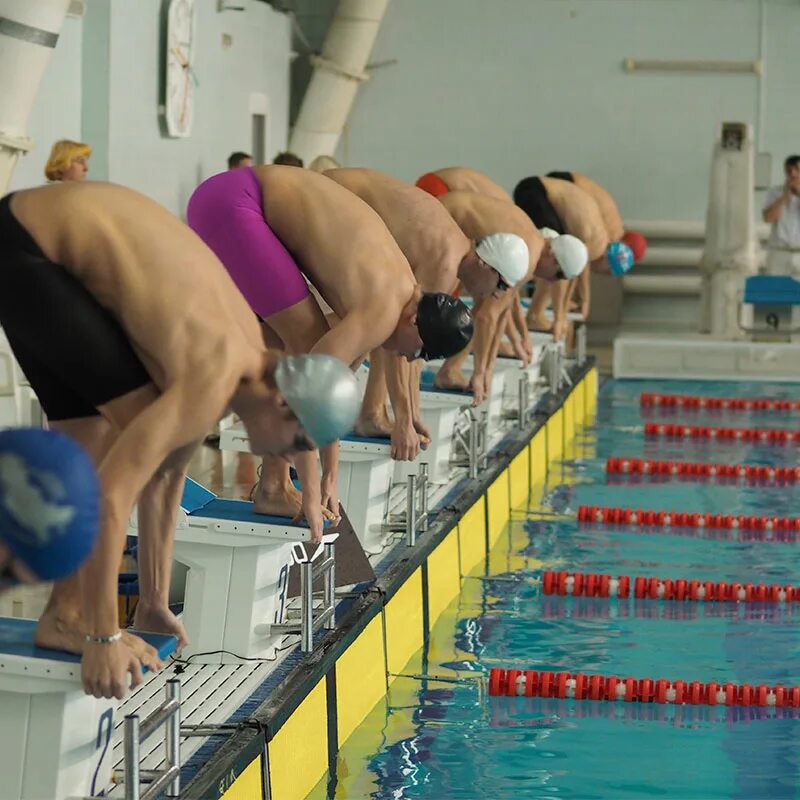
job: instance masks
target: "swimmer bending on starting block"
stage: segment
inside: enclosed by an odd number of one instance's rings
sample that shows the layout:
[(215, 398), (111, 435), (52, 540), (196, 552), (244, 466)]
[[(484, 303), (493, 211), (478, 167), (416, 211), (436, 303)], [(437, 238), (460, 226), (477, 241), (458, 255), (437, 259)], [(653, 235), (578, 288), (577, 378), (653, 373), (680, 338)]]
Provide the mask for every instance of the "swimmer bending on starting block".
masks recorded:
[[(591, 270), (598, 273), (613, 274), (629, 269), (632, 264), (632, 254), (629, 247), (619, 242), (611, 242), (600, 209), (591, 195), (573, 183), (555, 178), (533, 176), (520, 181), (514, 191), (514, 201), (531, 219), (540, 230), (547, 229), (553, 235), (571, 234), (586, 244)], [(556, 339), (561, 338), (562, 332), (557, 325), (547, 320), (544, 314), (551, 297), (549, 287), (538, 285), (534, 294), (527, 316), (528, 326), (536, 330), (553, 330)], [(553, 295), (552, 300), (554, 320), (566, 318), (570, 293), (566, 293), (560, 297)]]
[[(468, 191), (452, 191), (439, 196), (439, 200), (465, 234), (472, 239), (481, 239), (492, 231), (502, 230), (514, 235), (526, 244), (526, 256), (524, 268), (512, 284), (516, 291), (528, 281), (535, 278), (543, 282), (561, 281), (583, 268), (583, 262), (561, 256), (560, 261), (554, 249), (542, 236), (525, 213), (508, 201)], [(475, 310), (475, 335), (473, 341), (473, 374), (468, 382), (463, 374), (462, 367), (467, 350), (445, 362), (436, 378), (436, 384), (445, 388), (470, 388), (474, 395), (474, 404), (479, 404), (489, 395), (493, 371), (503, 335), (509, 331), (517, 356), (527, 365), (532, 355), (530, 341), (526, 330), (520, 335), (506, 325), (519, 302), (517, 292), (513, 291), (502, 297), (484, 298), (477, 303)], [(578, 241), (574, 244), (579, 250), (583, 247)]]
[[(498, 228), (476, 239), (467, 236), (443, 206), (428, 193), (395, 178), (370, 169), (344, 168), (326, 171), (325, 175), (358, 196), (378, 213), (407, 259), (417, 281), (424, 291), (454, 294), (460, 282), (476, 301), (499, 295), (522, 279), (528, 268), (528, 252), (523, 239)], [(420, 445), (429, 443), (430, 434), (420, 416), (420, 364), (409, 364), (398, 355), (377, 349), (370, 356), (370, 373), (357, 432), (370, 436), (391, 434), (393, 459), (411, 460), (419, 454)], [(394, 386), (394, 424), (387, 416), (385, 403), (388, 384)]]
[[(15, 193), (0, 200), (0, 241), (4, 250), (0, 275), (0, 320), (13, 350), (52, 425), (84, 444), (98, 463), (103, 505), (97, 546), (76, 576), (56, 583), (35, 634), (38, 645), (82, 654), (82, 680), (86, 692), (97, 697), (124, 697), (128, 687), (142, 683), (141, 663), (154, 670), (161, 667), (155, 650), (138, 637), (119, 630), (117, 615), (117, 578), (131, 512), (138, 499), (140, 600), (133, 620), (138, 629), (176, 635), (180, 647), (186, 644), (185, 630), (168, 606), (175, 524), (187, 463), (195, 448), (229, 406), (244, 420), (255, 452), (287, 456), (336, 438), (358, 414), (357, 387), (346, 365), (333, 361), (317, 364), (268, 356), (255, 318), (214, 254), (179, 220), (145, 196), (119, 186), (97, 182), (60, 184)], [(301, 407), (302, 424), (290, 407)]]
[[(444, 294), (423, 292), (406, 259), (381, 218), (359, 198), (322, 174), (290, 167), (273, 165), (230, 171), (209, 178), (194, 191), (186, 211), (189, 224), (217, 254), (255, 313), (262, 319), (269, 340), (293, 353), (326, 353), (356, 366), (372, 351), (381, 346), (410, 360), (451, 355), (464, 347), (472, 334), (471, 315), (464, 304)], [(305, 454), (295, 460), (303, 490), (300, 498), (290, 481), (287, 463), (267, 458), (254, 496), (256, 507), (260, 512), (293, 515), (302, 510), (309, 523), (314, 541), (321, 538), (323, 514), (329, 518), (340, 515), (337, 484), (338, 446), (334, 443), (321, 451), (322, 480), (315, 454)], [(309, 282), (338, 319), (332, 328), (309, 289)], [(400, 416), (407, 407), (396, 384), (388, 387), (393, 408)]]

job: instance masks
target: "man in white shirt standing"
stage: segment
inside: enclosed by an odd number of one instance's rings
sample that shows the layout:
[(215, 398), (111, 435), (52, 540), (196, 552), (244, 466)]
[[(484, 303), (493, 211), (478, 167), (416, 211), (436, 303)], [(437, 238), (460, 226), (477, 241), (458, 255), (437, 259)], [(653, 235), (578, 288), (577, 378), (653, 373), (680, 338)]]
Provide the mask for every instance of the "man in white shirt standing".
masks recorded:
[(773, 225), (768, 244), (768, 255), (766, 267), (767, 274), (780, 275), (789, 275), (800, 278), (800, 155), (791, 155), (784, 162), (785, 181), (783, 185), (770, 189), (765, 200), (762, 215), (764, 221)]

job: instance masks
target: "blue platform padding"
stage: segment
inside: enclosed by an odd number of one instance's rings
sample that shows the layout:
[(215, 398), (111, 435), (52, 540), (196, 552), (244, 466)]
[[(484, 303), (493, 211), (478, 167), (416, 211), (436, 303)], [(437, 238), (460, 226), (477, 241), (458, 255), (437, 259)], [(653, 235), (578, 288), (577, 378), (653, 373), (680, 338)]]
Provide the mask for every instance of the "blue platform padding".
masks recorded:
[(758, 305), (800, 305), (800, 281), (788, 276), (776, 276), (764, 275), (762, 276), (751, 276), (746, 279), (745, 286), (744, 303)]
[(431, 392), (461, 396), (472, 396), (472, 390), (446, 389), (435, 386), (434, 381), (436, 376), (433, 371), (423, 370), (421, 374), (421, 383), (420, 387), (422, 391)]
[(341, 438), (341, 441), (345, 441), (357, 443), (362, 443), (382, 445), (390, 444), (390, 436), (381, 437), (361, 436), (354, 433), (351, 433)]
[(247, 501), (216, 498), (190, 515), (196, 518), (210, 518), (280, 526), (307, 527), (306, 523), (293, 523), (290, 517), (259, 514), (254, 511), (254, 503)]
[(186, 477), (180, 505), (189, 515), (203, 507), (216, 498), (213, 492), (210, 491), (198, 483), (187, 477)]
[[(75, 654), (37, 647), (34, 643), (34, 634), (37, 622), (35, 620), (0, 617), (0, 654), (77, 664), (81, 662), (81, 657)], [(164, 660), (177, 650), (177, 640), (176, 636), (145, 632), (141, 632), (130, 629), (130, 633), (134, 633), (156, 649), (160, 659)], [(147, 671), (144, 665), (142, 670)]]

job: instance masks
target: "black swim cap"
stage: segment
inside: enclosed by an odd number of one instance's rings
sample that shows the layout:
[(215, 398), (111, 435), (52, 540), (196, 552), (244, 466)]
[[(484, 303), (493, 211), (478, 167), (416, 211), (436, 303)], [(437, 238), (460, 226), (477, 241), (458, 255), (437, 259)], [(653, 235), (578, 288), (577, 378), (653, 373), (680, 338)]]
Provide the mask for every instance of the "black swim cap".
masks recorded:
[(423, 344), (421, 357), (426, 360), (437, 358), (448, 358), (462, 351), (469, 343), (473, 335), (473, 323), (470, 310), (462, 301), (444, 293), (424, 293), (420, 300), (417, 311), (417, 325)]

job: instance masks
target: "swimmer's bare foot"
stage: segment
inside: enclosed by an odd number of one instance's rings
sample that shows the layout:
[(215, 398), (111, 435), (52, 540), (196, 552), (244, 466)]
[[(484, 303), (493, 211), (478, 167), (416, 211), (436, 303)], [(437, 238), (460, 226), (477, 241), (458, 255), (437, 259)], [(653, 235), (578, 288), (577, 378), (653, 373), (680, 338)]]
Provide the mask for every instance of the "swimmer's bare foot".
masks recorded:
[(80, 655), (83, 653), (85, 642), (85, 629), (79, 617), (71, 614), (68, 616), (59, 614), (56, 608), (46, 609), (38, 621), (34, 635), (34, 642), (39, 647), (67, 652)]
[(526, 321), (528, 330), (544, 332), (550, 332), (553, 328), (553, 321), (549, 319), (544, 315), (540, 315), (528, 314)]
[[(183, 624), (168, 607), (148, 603), (140, 599), (137, 604), (133, 622), (134, 628), (139, 631), (157, 633), (175, 636), (178, 640), (178, 653), (188, 644), (188, 636)], [(124, 633), (123, 638), (129, 646), (140, 659), (142, 658), (138, 651), (138, 642), (143, 641), (132, 634)]]
[(253, 494), (254, 508), (255, 512), (261, 514), (294, 518), (302, 511), (302, 494), (290, 483), (269, 486), (259, 483), (256, 487)]
[(515, 357), (515, 349), (513, 345), (509, 341), (504, 339), (501, 343), (498, 353), (499, 355), (509, 357)]
[(390, 437), (394, 426), (392, 422), (384, 410), (384, 414), (379, 416), (362, 414), (354, 426), (354, 432), (359, 436), (365, 437), (386, 438)]
[(470, 390), (470, 381), (458, 367), (450, 369), (446, 368), (446, 366), (442, 366), (438, 372), (434, 381), (435, 386), (442, 389), (452, 389), (466, 391)]

